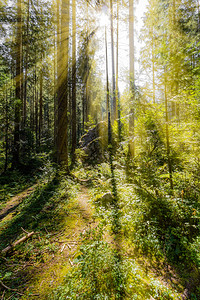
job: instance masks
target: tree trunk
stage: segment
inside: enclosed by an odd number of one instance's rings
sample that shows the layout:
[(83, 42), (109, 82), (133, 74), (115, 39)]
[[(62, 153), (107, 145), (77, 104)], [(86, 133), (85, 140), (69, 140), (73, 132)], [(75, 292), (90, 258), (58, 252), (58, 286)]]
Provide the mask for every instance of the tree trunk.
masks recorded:
[(105, 47), (106, 63), (106, 94), (107, 108), (107, 112), (108, 128), (108, 145), (110, 145), (112, 144), (112, 140), (111, 123), (110, 106), (109, 95), (110, 97), (109, 92), (109, 87), (108, 70), (108, 59), (107, 42), (107, 36), (106, 27), (105, 29)]
[(54, 149), (58, 148), (57, 147), (57, 99), (56, 82), (56, 29), (55, 27), (54, 38)]
[(114, 43), (113, 26), (113, 7), (112, 0), (110, 0), (110, 8), (111, 14), (110, 12), (111, 29), (111, 50), (112, 68), (112, 121), (116, 120), (116, 114), (117, 116), (116, 109), (116, 88), (115, 75), (115, 71), (114, 54)]
[(22, 93), (21, 91), (22, 87), (21, 84), (22, 54), (22, 17), (21, 0), (17, 0), (17, 23), (16, 40), (17, 42), (15, 54), (16, 54), (16, 74), (15, 79), (16, 85), (15, 92), (16, 98), (14, 116), (15, 114), (14, 121), (14, 137), (13, 158), (13, 167), (14, 167), (19, 164), (20, 148), (20, 132), (21, 112), (21, 105), (22, 101), (21, 97)]
[(5, 159), (4, 168), (4, 172), (6, 172), (8, 164), (8, 129), (9, 125), (8, 112), (8, 92), (7, 81), (6, 84), (6, 90), (5, 101), (6, 99), (5, 106)]
[(28, 0), (27, 9), (27, 18), (26, 35), (26, 47), (25, 64), (25, 74), (24, 91), (24, 95), (23, 112), (23, 123), (24, 129), (26, 125), (27, 113), (27, 85), (28, 75), (27, 77), (28, 69), (28, 61), (29, 43), (29, 11), (30, 1)]
[(62, 0), (61, 15), (61, 34), (59, 37), (60, 31), (60, 27), (59, 22), (60, 24), (59, 3), (58, 6), (58, 28), (57, 26), (58, 32), (57, 31), (58, 38), (57, 43), (58, 51), (57, 58), (58, 64), (57, 62), (58, 69), (57, 82), (58, 80), (57, 88), (58, 88), (57, 92), (58, 104), (58, 125), (57, 148), (57, 159), (58, 163), (64, 167), (68, 172), (68, 123), (67, 119), (68, 101), (68, 86), (67, 88), (68, 82), (67, 83), (68, 75), (68, 60), (69, 26), (69, 4), (68, 0)]
[(40, 75), (40, 92), (39, 109), (39, 148), (41, 145), (41, 141), (43, 129), (43, 71), (41, 66)]
[(133, 0), (129, 0), (129, 67), (130, 87), (130, 103), (129, 122), (129, 149), (128, 154), (132, 157), (136, 156), (135, 155), (134, 129), (135, 123), (134, 118), (135, 120), (135, 112), (134, 108), (135, 102), (134, 104), (135, 94), (135, 86), (134, 80), (135, 82), (134, 73), (134, 4)]
[[(154, 47), (154, 36), (152, 36), (152, 67), (153, 83), (153, 104), (155, 104), (155, 62)], [(152, 33), (153, 35), (154, 33), (153, 34), (154, 30), (154, 28)]]
[(119, 65), (118, 61), (119, 57), (119, 3), (117, 0), (117, 37), (116, 54), (116, 102), (118, 110), (118, 139), (120, 143), (121, 141), (121, 118), (120, 101), (119, 91), (118, 82), (118, 77)]
[(72, 147), (71, 151), (72, 157), (72, 164), (74, 164), (75, 160), (75, 153), (77, 136), (76, 131), (77, 122), (76, 113), (76, 0), (73, 0), (72, 13)]
[(38, 97), (37, 84), (37, 80), (36, 65), (35, 68), (35, 72), (34, 79), (35, 77), (34, 84), (35, 93), (34, 91), (35, 98), (34, 100), (35, 108), (35, 129), (36, 145), (36, 151), (38, 151)]
[(173, 186), (172, 171), (172, 167), (170, 155), (170, 150), (169, 133), (169, 129), (168, 122), (169, 124), (168, 111), (168, 106), (167, 91), (166, 74), (164, 74), (165, 78), (165, 84), (164, 88), (165, 96), (165, 114), (166, 130), (166, 142), (167, 154), (168, 164), (169, 174), (170, 186), (171, 190), (173, 190)]

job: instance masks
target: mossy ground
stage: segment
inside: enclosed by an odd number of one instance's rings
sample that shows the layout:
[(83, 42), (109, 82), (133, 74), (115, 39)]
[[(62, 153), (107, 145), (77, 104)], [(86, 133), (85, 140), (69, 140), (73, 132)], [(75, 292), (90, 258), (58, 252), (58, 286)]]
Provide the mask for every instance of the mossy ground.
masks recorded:
[[(19, 245), (12, 251), (5, 256), (0, 256), (1, 264), (1, 276), (0, 280), (12, 290), (1, 287), (1, 291), (6, 299), (10, 297), (14, 299), (29, 299), (36, 297), (42, 299), (46, 299), (51, 291), (61, 283), (66, 273), (72, 266), (73, 260), (80, 243), (80, 234), (87, 226), (91, 226), (94, 221), (92, 217), (92, 211), (88, 203), (88, 198), (87, 189), (74, 182), (70, 177), (66, 178), (53, 174), (49, 181), (40, 182), (33, 192), (29, 195), (21, 194), (22, 198), (15, 210), (9, 213), (2, 219), (0, 224), (1, 250), (10, 243), (20, 238), (25, 234), (20, 227), (26, 230), (35, 232), (32, 238)], [(9, 200), (7, 205), (9, 206), (11, 202), (16, 199)]]

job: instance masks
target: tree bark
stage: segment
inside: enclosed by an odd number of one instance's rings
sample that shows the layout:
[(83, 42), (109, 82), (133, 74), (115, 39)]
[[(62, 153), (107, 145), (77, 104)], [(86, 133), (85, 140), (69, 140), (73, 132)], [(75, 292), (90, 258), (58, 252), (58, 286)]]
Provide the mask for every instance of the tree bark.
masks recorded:
[(38, 97), (37, 84), (37, 80), (36, 65), (35, 67), (34, 82), (34, 87), (35, 93), (34, 91), (35, 99), (34, 97), (35, 111), (35, 123), (34, 121), (35, 125), (35, 129), (36, 145), (36, 151), (38, 151)]
[(57, 148), (57, 160), (59, 164), (63, 166), (68, 173), (68, 122), (67, 118), (68, 118), (67, 114), (68, 108), (68, 81), (67, 83), (68, 75), (68, 60), (69, 26), (69, 4), (68, 0), (62, 0), (61, 15), (61, 35), (60, 32), (60, 23), (59, 4), (58, 7), (58, 25), (57, 29), (58, 29), (57, 33), (58, 37), (57, 44), (57, 48), (58, 52), (57, 57), (57, 64), (58, 68), (57, 77), (57, 85), (58, 91), (57, 89), (58, 107), (58, 125)]
[(6, 172), (8, 164), (8, 130), (9, 126), (8, 111), (8, 92), (7, 81), (6, 84), (6, 88), (5, 86), (6, 90), (5, 99), (6, 100), (5, 105), (5, 159), (4, 168), (4, 172)]
[(116, 86), (115, 71), (114, 54), (114, 42), (113, 25), (113, 7), (112, 0), (110, 0), (110, 12), (111, 30), (111, 50), (112, 68), (112, 121), (116, 120), (117, 113), (116, 112)]
[(22, 88), (21, 83), (21, 79), (22, 73), (21, 75), (22, 63), (22, 15), (21, 0), (17, 0), (17, 22), (16, 41), (17, 41), (15, 54), (16, 56), (16, 67), (15, 86), (16, 84), (15, 91), (16, 99), (15, 103), (14, 120), (14, 132), (13, 163), (13, 167), (17, 166), (19, 164), (20, 148), (20, 132), (21, 112), (21, 105), (22, 101), (21, 97), (22, 93), (21, 90)]
[(169, 127), (168, 108), (167, 90), (166, 75), (166, 73), (164, 74), (165, 78), (165, 83), (164, 87), (165, 99), (165, 114), (166, 130), (166, 142), (167, 154), (168, 166), (169, 174), (170, 186), (171, 190), (173, 190), (173, 186), (172, 171), (172, 167), (170, 155), (170, 150), (169, 133)]
[(76, 108), (76, 0), (73, 0), (72, 13), (72, 147), (71, 151), (72, 157), (72, 164), (74, 164), (75, 160), (75, 154), (77, 135), (76, 129), (77, 125)]
[(109, 96), (110, 98), (109, 91), (109, 86), (108, 69), (108, 59), (107, 42), (107, 32), (105, 27), (105, 47), (106, 63), (106, 96), (107, 108), (107, 112), (108, 128), (108, 145), (111, 145), (112, 143), (112, 139), (111, 124), (111, 120), (110, 107), (110, 103)]
[(23, 112), (23, 125), (25, 129), (26, 124), (27, 114), (27, 85), (28, 75), (27, 77), (28, 69), (28, 63), (29, 55), (28, 57), (29, 47), (29, 19), (30, 15), (29, 11), (30, 1), (28, 0), (27, 7), (27, 18), (26, 35), (26, 47), (25, 64), (25, 74), (24, 91), (24, 95)]
[(135, 136), (134, 137), (135, 117), (135, 111), (134, 107), (135, 103), (134, 102), (135, 96), (135, 92), (134, 63), (134, 2), (133, 0), (129, 0), (129, 67), (130, 87), (130, 102), (129, 123), (129, 149), (128, 151), (130, 156), (133, 157), (135, 156), (135, 144), (134, 140)]
[(121, 141), (121, 116), (120, 99), (119, 92), (118, 81), (119, 65), (118, 61), (119, 57), (119, 1), (117, 1), (117, 37), (116, 54), (116, 100), (118, 115), (118, 139), (120, 143)]
[(41, 141), (43, 129), (43, 71), (41, 66), (40, 75), (40, 92), (39, 109), (39, 148), (41, 145)]

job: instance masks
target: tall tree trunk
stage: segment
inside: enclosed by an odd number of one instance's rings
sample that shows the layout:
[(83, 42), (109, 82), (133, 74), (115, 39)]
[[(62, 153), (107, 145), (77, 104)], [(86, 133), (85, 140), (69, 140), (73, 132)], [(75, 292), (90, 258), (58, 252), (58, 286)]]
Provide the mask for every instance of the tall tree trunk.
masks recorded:
[(32, 97), (30, 97), (30, 128), (33, 133), (34, 129), (34, 118), (35, 120), (34, 113), (34, 106), (35, 92), (35, 88), (33, 84), (32, 89)]
[(55, 27), (54, 38), (54, 149), (58, 148), (57, 147), (57, 99), (56, 82), (56, 29)]
[(121, 117), (120, 102), (119, 89), (118, 84), (119, 62), (118, 64), (119, 54), (119, 1), (117, 1), (117, 37), (116, 54), (116, 100), (118, 115), (118, 139), (120, 143), (121, 141)]
[(116, 109), (116, 88), (115, 75), (115, 71), (114, 54), (114, 42), (113, 25), (113, 7), (112, 0), (110, 0), (110, 12), (111, 30), (111, 50), (112, 68), (112, 121), (116, 120), (116, 114), (117, 116)]
[(28, 57), (29, 51), (29, 19), (30, 15), (29, 11), (30, 1), (28, 0), (27, 7), (27, 16), (26, 37), (26, 46), (25, 63), (25, 75), (24, 90), (24, 94), (23, 111), (23, 124), (24, 128), (26, 127), (27, 111), (27, 85), (28, 75), (27, 77), (28, 69), (28, 63), (29, 55)]
[[(89, 114), (90, 99), (89, 96), (89, 60), (87, 60), (86, 71), (85, 88), (85, 101), (84, 116), (84, 120), (86, 124), (89, 120), (88, 118)], [(87, 33), (86, 42), (87, 48), (87, 52), (88, 54), (89, 40), (89, 31), (88, 24), (86, 25), (87, 27), (86, 31)], [(87, 11), (86, 16), (87, 14), (87, 20), (89, 19), (88, 8), (88, 1), (87, 3)], [(84, 130), (85, 128), (85, 123), (84, 125)]]
[(40, 90), (39, 111), (39, 148), (41, 145), (41, 141), (43, 129), (43, 72), (42, 68), (44, 67), (41, 67), (40, 74)]
[(86, 99), (86, 83), (83, 87), (82, 96), (82, 134), (84, 134), (85, 128), (85, 115)]
[(4, 168), (4, 172), (6, 172), (8, 164), (8, 129), (9, 125), (8, 121), (9, 123), (8, 114), (8, 88), (7, 83), (6, 81), (6, 85), (5, 89), (6, 87), (5, 101), (6, 99), (5, 104), (5, 159)]
[(35, 107), (35, 129), (36, 145), (36, 151), (38, 151), (38, 95), (37, 84), (37, 80), (36, 65), (35, 66), (35, 70), (34, 79), (35, 77), (34, 86), (35, 91), (34, 93), (35, 97), (34, 101)]
[(135, 155), (135, 144), (134, 140), (135, 136), (134, 137), (135, 115), (135, 111), (134, 107), (135, 103), (134, 104), (135, 96), (135, 87), (134, 68), (134, 4), (133, 0), (129, 0), (129, 67), (130, 87), (130, 104), (129, 123), (129, 155), (132, 157), (136, 156)]
[(20, 148), (20, 132), (21, 112), (21, 105), (22, 101), (21, 97), (22, 93), (21, 90), (22, 88), (21, 83), (21, 79), (22, 73), (21, 75), (22, 63), (22, 17), (21, 0), (17, 0), (17, 23), (16, 40), (17, 42), (15, 54), (16, 56), (16, 74), (15, 79), (16, 83), (15, 93), (16, 97), (15, 108), (14, 116), (15, 114), (14, 123), (14, 139), (13, 160), (13, 167), (14, 167), (19, 164)]
[(173, 186), (172, 171), (172, 167), (170, 155), (170, 150), (169, 133), (169, 122), (168, 111), (168, 107), (167, 90), (166, 73), (164, 74), (165, 78), (165, 84), (164, 88), (165, 98), (165, 114), (166, 130), (166, 144), (167, 152), (168, 166), (169, 174), (170, 186), (171, 190), (173, 190)]
[(57, 149), (57, 160), (59, 164), (61, 164), (68, 172), (68, 122), (67, 118), (68, 104), (68, 86), (67, 88), (68, 82), (67, 83), (68, 75), (68, 56), (69, 22), (69, 4), (68, 0), (62, 0), (61, 15), (61, 40), (59, 39), (60, 29), (59, 22), (60, 24), (59, 4), (58, 7), (58, 33), (57, 31), (58, 37), (58, 53), (57, 57), (58, 63), (57, 62), (58, 69), (58, 73), (57, 77), (58, 83), (58, 89), (57, 93), (58, 101), (58, 126)]
[[(152, 71), (153, 79), (152, 77), (153, 83), (153, 104), (155, 104), (155, 61), (154, 46), (154, 35), (152, 37)], [(152, 34), (154, 34), (154, 29), (153, 27), (153, 31)]]
[(108, 127), (108, 145), (111, 145), (112, 141), (111, 123), (110, 104), (109, 96), (110, 98), (109, 91), (109, 86), (108, 69), (108, 59), (107, 42), (107, 36), (106, 27), (105, 30), (105, 47), (106, 63), (106, 95), (107, 111)]
[(75, 153), (77, 137), (76, 127), (77, 127), (76, 107), (76, 0), (73, 0), (72, 11), (72, 147), (71, 151), (72, 157), (72, 165), (75, 161)]

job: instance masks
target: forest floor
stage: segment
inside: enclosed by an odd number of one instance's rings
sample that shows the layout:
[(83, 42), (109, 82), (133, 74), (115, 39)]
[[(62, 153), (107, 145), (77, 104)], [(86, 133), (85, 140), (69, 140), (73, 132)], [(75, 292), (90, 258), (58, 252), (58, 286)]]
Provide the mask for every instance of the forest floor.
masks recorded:
[(4, 208), (0, 210), (0, 220), (4, 219), (8, 214), (10, 219), (12, 215), (15, 211), (18, 206), (23, 200), (25, 198), (31, 194), (35, 189), (37, 186), (38, 185), (34, 185), (26, 189), (22, 192), (18, 194), (15, 196), (11, 197), (11, 199), (5, 204)]
[[(0, 255), (0, 299), (66, 299), (66, 296), (59, 298), (59, 289), (66, 285), (66, 275), (78, 268), (77, 260), (81, 254), (81, 248), (87, 239), (87, 232), (93, 229), (97, 229), (104, 218), (105, 232), (103, 238), (112, 248), (113, 238), (111, 230), (109, 210), (96, 205), (95, 200), (98, 194), (103, 194), (110, 189), (110, 178), (95, 171), (90, 175), (94, 177), (91, 183), (78, 181), (69, 176), (53, 174), (49, 175), (48, 180), (41, 181), (9, 199), (0, 212), (0, 251), (25, 235), (24, 230), (35, 233), (31, 238), (18, 245), (5, 255)], [(134, 244), (124, 235), (121, 239), (123, 260), (128, 264), (124, 268), (128, 282), (127, 295), (124, 299), (162, 299), (187, 299), (187, 292), (179, 275), (173, 267), (167, 261), (151, 259), (135, 250)], [(132, 190), (128, 191), (130, 186), (118, 185), (119, 199), (132, 197)], [(88, 178), (89, 171), (81, 170), (76, 173), (74, 177)], [(104, 272), (109, 269), (109, 265), (113, 268), (112, 261), (108, 262), (108, 264), (99, 276), (104, 276)], [(121, 205), (125, 213), (125, 209), (132, 214), (131, 207)], [(90, 261), (86, 277), (91, 278)], [(91, 240), (91, 247), (93, 247), (92, 237), (88, 235), (88, 240)], [(102, 249), (97, 250), (97, 255), (102, 255)], [(89, 296), (80, 299), (93, 299)], [(104, 173), (108, 172), (103, 165)], [(109, 256), (105, 256), (105, 260), (109, 260)], [(69, 299), (79, 299), (76, 296)], [(116, 176), (119, 181), (120, 176)], [(112, 297), (108, 299), (116, 299)]]
[[(25, 242), (25, 247), (23, 244), (13, 251), (6, 256), (1, 257), (4, 276), (1, 275), (1, 299), (31, 299), (36, 297), (40, 299), (46, 299), (49, 295), (62, 281), (66, 273), (73, 265), (73, 261), (81, 242), (80, 234), (84, 234), (87, 229), (95, 227), (98, 223), (93, 216), (94, 210), (91, 206), (89, 192), (85, 185), (77, 186), (76, 197), (72, 197), (71, 201), (68, 202), (65, 208), (67, 212), (62, 222), (62, 226), (61, 230), (49, 232), (45, 225), (43, 234), (38, 232), (29, 240)], [(21, 213), (20, 204), (32, 194), (38, 186), (33, 184), (33, 186), (16, 195), (9, 200), (4, 208), (0, 212), (0, 236), (8, 223), (12, 223), (14, 216)], [(38, 250), (38, 244), (41, 244), (40, 250)], [(41, 258), (37, 259), (37, 253), (40, 252), (38, 255)], [(2, 283), (6, 280), (7, 284)]]

